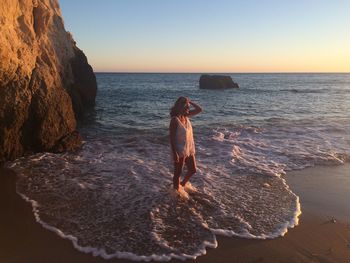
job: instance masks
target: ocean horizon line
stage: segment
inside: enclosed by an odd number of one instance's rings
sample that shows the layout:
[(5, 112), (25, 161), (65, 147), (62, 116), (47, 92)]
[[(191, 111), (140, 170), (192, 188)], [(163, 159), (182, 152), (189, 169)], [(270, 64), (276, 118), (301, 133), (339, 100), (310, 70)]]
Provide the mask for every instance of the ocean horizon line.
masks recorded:
[(349, 72), (291, 72), (242, 72), (159, 72), (155, 71), (150, 72), (144, 71), (146, 72), (138, 71), (94, 71), (95, 74), (350, 74), (350, 70)]

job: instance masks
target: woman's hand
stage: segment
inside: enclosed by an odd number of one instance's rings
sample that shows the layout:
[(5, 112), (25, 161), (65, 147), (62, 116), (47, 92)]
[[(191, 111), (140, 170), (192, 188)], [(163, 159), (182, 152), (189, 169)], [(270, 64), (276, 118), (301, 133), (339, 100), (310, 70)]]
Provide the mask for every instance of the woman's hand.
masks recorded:
[(189, 99), (188, 98), (188, 103), (195, 108), (193, 109), (195, 110), (191, 110), (188, 115), (189, 117), (192, 116), (196, 115), (201, 112), (202, 112), (202, 108), (200, 106)]

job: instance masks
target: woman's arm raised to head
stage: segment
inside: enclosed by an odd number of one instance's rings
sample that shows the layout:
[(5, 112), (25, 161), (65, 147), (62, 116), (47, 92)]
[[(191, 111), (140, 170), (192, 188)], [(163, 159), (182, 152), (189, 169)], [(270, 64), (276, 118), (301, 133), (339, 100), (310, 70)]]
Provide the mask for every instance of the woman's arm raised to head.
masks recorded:
[(186, 116), (190, 117), (198, 114), (202, 112), (203, 110), (200, 106), (192, 101), (189, 100), (189, 104), (193, 106), (194, 108), (193, 110), (189, 111), (188, 115)]

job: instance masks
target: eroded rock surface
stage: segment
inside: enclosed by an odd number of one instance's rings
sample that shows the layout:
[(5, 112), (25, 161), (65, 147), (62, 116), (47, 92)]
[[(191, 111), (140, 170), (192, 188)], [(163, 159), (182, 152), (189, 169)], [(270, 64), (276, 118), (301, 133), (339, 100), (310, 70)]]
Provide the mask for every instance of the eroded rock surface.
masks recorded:
[(22, 155), (27, 152), (63, 150), (69, 137), (69, 150), (79, 145), (81, 141), (79, 136), (76, 136), (76, 117), (80, 116), (89, 108), (94, 106), (97, 85), (95, 76), (91, 67), (82, 51), (77, 48), (71, 34), (65, 30), (64, 25), (57, 0), (1, 0), (0, 5), (0, 160), (13, 159)]

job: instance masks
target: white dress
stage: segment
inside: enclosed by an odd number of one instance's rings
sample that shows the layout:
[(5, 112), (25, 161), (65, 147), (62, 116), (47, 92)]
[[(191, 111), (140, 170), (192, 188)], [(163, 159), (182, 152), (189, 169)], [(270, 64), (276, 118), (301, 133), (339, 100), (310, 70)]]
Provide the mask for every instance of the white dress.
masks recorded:
[(174, 117), (178, 123), (175, 136), (175, 149), (179, 157), (187, 157), (195, 154), (195, 146), (193, 137), (193, 133), (192, 126), (190, 120), (186, 116), (186, 125), (182, 123), (178, 117)]

